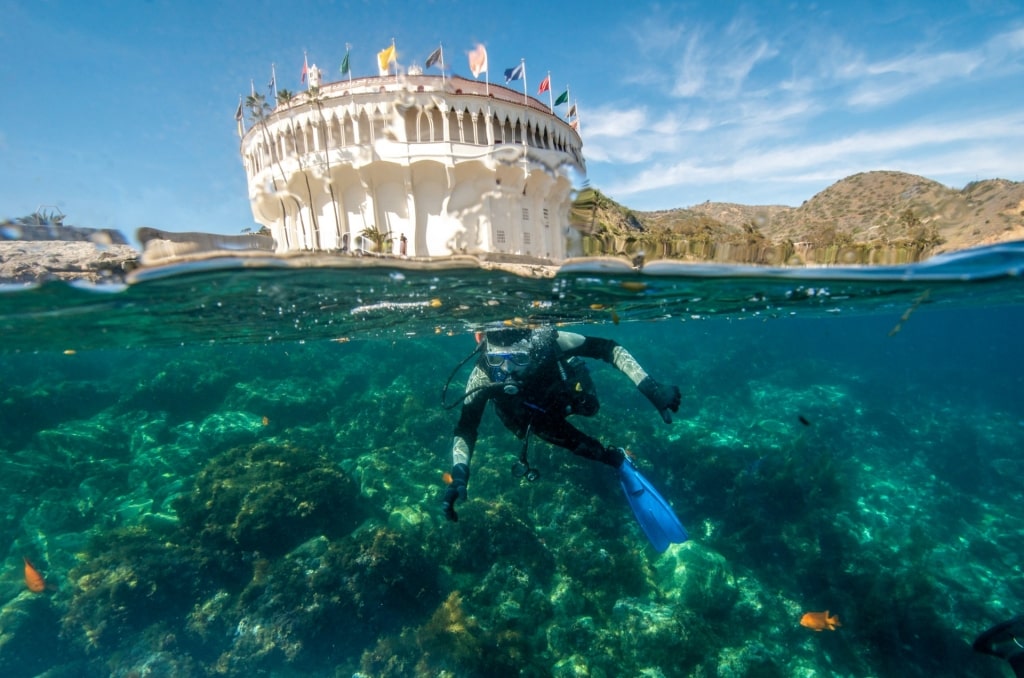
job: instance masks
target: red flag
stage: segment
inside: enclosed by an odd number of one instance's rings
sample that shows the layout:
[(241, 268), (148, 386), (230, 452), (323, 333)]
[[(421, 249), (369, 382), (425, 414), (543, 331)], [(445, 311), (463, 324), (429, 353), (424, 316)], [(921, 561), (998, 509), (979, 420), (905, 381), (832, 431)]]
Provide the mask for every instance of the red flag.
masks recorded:
[(306, 80), (308, 72), (308, 62), (304, 54), (304, 64), (302, 69), (300, 83), (304, 83)]
[(540, 84), (538, 91), (538, 95), (550, 89), (550, 74), (544, 78), (544, 80)]

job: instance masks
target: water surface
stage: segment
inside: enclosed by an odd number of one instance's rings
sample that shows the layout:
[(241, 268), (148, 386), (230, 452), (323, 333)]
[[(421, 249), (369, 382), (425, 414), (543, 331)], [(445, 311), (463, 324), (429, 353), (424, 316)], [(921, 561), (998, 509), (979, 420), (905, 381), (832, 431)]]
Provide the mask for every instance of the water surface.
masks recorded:
[[(52, 284), (0, 292), (0, 528), (7, 574), (0, 577), (0, 673), (7, 675), (246, 675), (427, 675), (998, 676), (1005, 667), (970, 650), (971, 640), (989, 625), (1022, 612), (1024, 421), (1019, 345), (1024, 323), (1024, 244), (1009, 244), (906, 267), (875, 269), (754, 269), (653, 263), (640, 272), (610, 263), (568, 266), (554, 278), (526, 277), (468, 266), (423, 269), (388, 260), (309, 269), (282, 261), (223, 260), (142, 272), (126, 286), (97, 288)], [(457, 524), (446, 523), (438, 510), (457, 411), (442, 408), (439, 394), (452, 370), (474, 347), (473, 330), (492, 324), (551, 324), (620, 341), (659, 380), (680, 385), (684, 404), (668, 426), (624, 377), (608, 365), (592, 364), (602, 411), (576, 424), (606, 442), (629, 447), (689, 528), (691, 541), (659, 555), (645, 542), (611, 471), (536, 441), (530, 454), (542, 477), (532, 484), (509, 474), (520, 444), (489, 412), (481, 428), (468, 501)], [(815, 633), (798, 625), (802, 613), (828, 609), (842, 620), (836, 632)], [(32, 594), (21, 577), (25, 556), (46, 576), (50, 590)], [(452, 380), (457, 394), (469, 371), (465, 367)]]

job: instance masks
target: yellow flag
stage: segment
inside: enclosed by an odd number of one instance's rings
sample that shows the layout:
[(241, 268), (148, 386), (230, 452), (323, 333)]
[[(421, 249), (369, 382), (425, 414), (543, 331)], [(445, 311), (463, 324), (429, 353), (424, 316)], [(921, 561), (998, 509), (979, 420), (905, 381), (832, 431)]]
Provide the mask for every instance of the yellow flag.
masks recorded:
[(392, 45), (378, 53), (379, 73), (381, 76), (385, 76), (389, 74), (389, 65), (396, 60), (395, 46)]

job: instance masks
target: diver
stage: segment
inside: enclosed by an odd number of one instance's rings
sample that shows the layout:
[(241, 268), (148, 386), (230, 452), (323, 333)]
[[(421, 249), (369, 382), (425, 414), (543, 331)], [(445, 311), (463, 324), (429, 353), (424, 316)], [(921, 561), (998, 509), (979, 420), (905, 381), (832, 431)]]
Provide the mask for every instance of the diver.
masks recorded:
[(605, 360), (628, 376), (669, 425), (681, 402), (680, 388), (659, 383), (645, 372), (632, 355), (615, 341), (542, 327), (538, 329), (492, 329), (479, 336), (477, 349), (455, 369), (450, 377), (476, 354), (480, 353), (467, 383), (458, 422), (455, 427), (452, 453), (453, 463), (443, 501), (443, 513), (449, 521), (458, 521), (455, 502), (466, 499), (470, 462), (475, 446), (478, 428), (487, 403), (492, 400), (501, 423), (523, 441), (516, 473), (533, 482), (540, 473), (528, 463), (528, 446), (532, 435), (586, 458), (598, 461), (619, 470), (620, 482), (641, 527), (658, 552), (687, 538), (686, 532), (669, 505), (641, 474), (621, 447), (607, 446), (578, 429), (566, 419), (571, 415), (594, 416), (600, 405), (584, 357)]
[(1024, 677), (1024, 614), (996, 625), (990, 628), (977, 637), (972, 646), (974, 650), (980, 653), (992, 655), (1006, 660), (1018, 678)]

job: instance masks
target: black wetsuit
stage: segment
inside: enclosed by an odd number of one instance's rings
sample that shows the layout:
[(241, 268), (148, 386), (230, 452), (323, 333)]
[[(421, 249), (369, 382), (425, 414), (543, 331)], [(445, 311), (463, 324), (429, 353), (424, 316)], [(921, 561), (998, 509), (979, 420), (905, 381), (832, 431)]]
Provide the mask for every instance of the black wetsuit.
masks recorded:
[(616, 366), (638, 384), (648, 376), (628, 352), (613, 340), (562, 332), (557, 332), (557, 349), (522, 376), (496, 380), (483, 355), (474, 368), (467, 385), (467, 393), (458, 422), (454, 430), (453, 464), (469, 463), (475, 445), (478, 427), (488, 401), (493, 400), (497, 414), (506, 427), (520, 438), (533, 434), (552, 444), (569, 450), (574, 454), (618, 467), (624, 458), (620, 449), (603, 445), (600, 441), (582, 432), (566, 419), (572, 414), (591, 416), (598, 411), (598, 401), (580, 358), (600, 359)]

